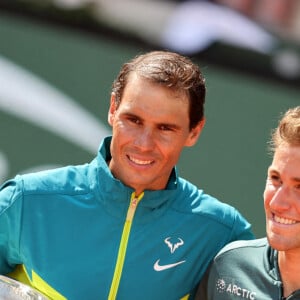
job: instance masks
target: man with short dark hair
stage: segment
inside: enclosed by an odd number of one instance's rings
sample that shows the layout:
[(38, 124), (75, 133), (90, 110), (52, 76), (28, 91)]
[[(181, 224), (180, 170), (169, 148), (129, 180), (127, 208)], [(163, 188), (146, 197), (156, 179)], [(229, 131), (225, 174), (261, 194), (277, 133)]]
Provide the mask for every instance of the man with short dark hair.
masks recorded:
[(0, 273), (13, 277), (34, 287), (52, 299), (88, 300), (93, 299), (181, 299), (193, 298), (196, 286), (214, 255), (226, 244), (234, 240), (253, 238), (249, 223), (233, 208), (218, 201), (178, 175), (175, 166), (184, 147), (191, 147), (196, 143), (204, 125), (205, 81), (197, 65), (187, 58), (175, 53), (164, 51), (154, 51), (139, 56), (124, 65), (113, 85), (108, 116), (108, 121), (112, 128), (112, 136), (103, 140), (97, 156), (91, 163), (79, 166), (68, 166), (63, 168), (19, 176), (3, 185), (0, 192)]

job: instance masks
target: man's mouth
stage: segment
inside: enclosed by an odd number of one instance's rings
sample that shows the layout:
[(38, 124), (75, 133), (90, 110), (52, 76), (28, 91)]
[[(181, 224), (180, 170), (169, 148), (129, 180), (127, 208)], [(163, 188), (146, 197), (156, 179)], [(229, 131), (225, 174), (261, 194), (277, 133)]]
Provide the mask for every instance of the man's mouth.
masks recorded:
[(278, 223), (286, 225), (291, 225), (297, 223), (297, 221), (291, 219), (280, 217), (276, 215), (274, 215), (273, 218), (276, 223)]
[(129, 156), (128, 155), (129, 160), (135, 163), (135, 164), (142, 165), (149, 165), (153, 163), (153, 160), (143, 160), (139, 159)]

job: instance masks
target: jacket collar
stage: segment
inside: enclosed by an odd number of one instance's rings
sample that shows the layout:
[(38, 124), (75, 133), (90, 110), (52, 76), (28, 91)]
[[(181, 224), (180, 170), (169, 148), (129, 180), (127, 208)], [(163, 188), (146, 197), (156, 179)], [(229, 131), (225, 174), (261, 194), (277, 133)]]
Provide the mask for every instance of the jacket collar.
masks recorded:
[[(107, 163), (111, 158), (110, 150), (111, 136), (110, 136), (103, 139), (99, 149), (98, 154), (95, 160), (97, 171), (97, 185), (99, 189), (98, 194), (104, 196), (101, 201), (104, 201), (108, 206), (123, 205), (128, 205), (131, 195), (134, 191), (133, 189), (125, 185), (119, 180), (112, 175)], [(170, 199), (174, 199), (176, 195), (178, 186), (178, 177), (176, 168), (174, 168), (170, 176), (166, 189), (153, 191), (146, 190), (142, 199), (138, 207), (142, 207), (146, 210), (156, 210), (160, 208), (168, 207), (171, 203)], [(109, 204), (107, 202), (109, 198)]]

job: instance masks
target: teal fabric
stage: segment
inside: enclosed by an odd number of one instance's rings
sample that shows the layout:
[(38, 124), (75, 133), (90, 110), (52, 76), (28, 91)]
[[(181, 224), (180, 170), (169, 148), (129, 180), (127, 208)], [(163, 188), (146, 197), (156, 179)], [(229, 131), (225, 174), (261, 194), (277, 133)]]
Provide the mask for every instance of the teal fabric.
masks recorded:
[[(54, 289), (68, 299), (107, 299), (113, 275), (123, 228), (132, 190), (113, 177), (106, 162), (110, 157), (109, 150), (110, 136), (103, 141), (97, 157), (90, 163), (78, 166), (72, 166), (19, 176), (3, 185), (0, 192), (0, 273), (5, 274), (13, 270), (17, 264), (24, 264), (29, 272), (33, 270)], [(116, 299), (178, 299), (193, 291), (211, 260), (224, 245), (236, 239), (253, 239), (250, 224), (233, 208), (204, 193), (195, 186), (178, 176), (175, 168), (166, 189), (158, 191), (145, 191), (144, 196), (138, 205), (131, 229), (123, 271)], [(182, 263), (171, 268), (158, 271), (153, 268), (158, 259), (160, 265), (170, 265), (178, 262)]]

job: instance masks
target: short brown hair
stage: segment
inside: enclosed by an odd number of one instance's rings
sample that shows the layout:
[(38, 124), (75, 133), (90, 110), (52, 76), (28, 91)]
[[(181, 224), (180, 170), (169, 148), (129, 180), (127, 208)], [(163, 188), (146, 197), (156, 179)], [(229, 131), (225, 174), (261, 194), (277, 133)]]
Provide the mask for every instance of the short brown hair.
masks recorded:
[(153, 51), (135, 57), (131, 60), (123, 65), (117, 77), (113, 83), (112, 92), (115, 94), (117, 106), (120, 104), (124, 90), (129, 79), (129, 75), (134, 72), (138, 75), (155, 83), (158, 83), (176, 91), (182, 91), (187, 94), (189, 101), (189, 125), (190, 129), (194, 128), (204, 117), (204, 107), (206, 91), (205, 80), (198, 66), (192, 62), (189, 58), (183, 56), (177, 53), (165, 51)]
[(279, 122), (278, 126), (272, 133), (272, 137), (270, 143), (270, 149), (273, 153), (281, 144), (286, 144), (294, 146), (300, 146), (300, 106), (294, 107), (296, 108), (291, 108), (285, 112), (283, 116)]

